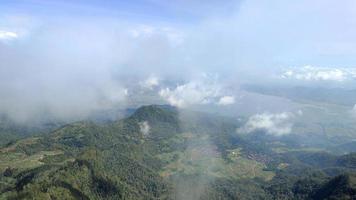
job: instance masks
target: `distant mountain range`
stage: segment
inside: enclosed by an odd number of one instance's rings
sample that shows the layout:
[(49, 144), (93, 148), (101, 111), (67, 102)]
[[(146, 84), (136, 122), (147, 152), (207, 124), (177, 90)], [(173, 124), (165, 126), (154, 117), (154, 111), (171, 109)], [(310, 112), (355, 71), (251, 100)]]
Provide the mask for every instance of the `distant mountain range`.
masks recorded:
[(283, 97), (293, 100), (298, 100), (322, 102), (327, 103), (343, 105), (353, 107), (356, 103), (356, 89), (329, 88), (321, 87), (316, 88), (299, 86), (297, 87), (271, 87), (255, 85), (246, 85), (242, 87), (248, 91), (263, 94), (276, 96)]

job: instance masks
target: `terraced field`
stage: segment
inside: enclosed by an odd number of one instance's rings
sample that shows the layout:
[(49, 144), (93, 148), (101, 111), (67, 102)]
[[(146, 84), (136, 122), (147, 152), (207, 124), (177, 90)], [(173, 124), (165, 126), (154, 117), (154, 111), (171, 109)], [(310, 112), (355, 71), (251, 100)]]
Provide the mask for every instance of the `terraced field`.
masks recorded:
[(274, 173), (263, 169), (266, 168), (265, 164), (245, 157), (240, 153), (241, 149), (229, 150), (228, 159), (223, 159), (216, 146), (212, 144), (209, 137), (198, 137), (200, 136), (189, 134), (189, 146), (183, 151), (174, 151), (176, 152), (162, 154), (158, 156), (160, 159), (168, 163), (160, 173), (162, 177), (166, 177), (177, 174), (194, 175), (204, 174), (205, 175), (217, 178), (229, 178), (233, 177), (238, 179), (243, 178), (260, 178), (267, 181), (272, 179), (274, 177)]
[(8, 153), (10, 152), (4, 153), (0, 153), (0, 161), (1, 159), (0, 166), (0, 171), (2, 171), (8, 168), (10, 168), (22, 170), (35, 168), (40, 166), (44, 164), (43, 160), (48, 157), (53, 156), (60, 155), (64, 153), (61, 151), (41, 151), (37, 153), (32, 155), (27, 155), (24, 153), (14, 152)]

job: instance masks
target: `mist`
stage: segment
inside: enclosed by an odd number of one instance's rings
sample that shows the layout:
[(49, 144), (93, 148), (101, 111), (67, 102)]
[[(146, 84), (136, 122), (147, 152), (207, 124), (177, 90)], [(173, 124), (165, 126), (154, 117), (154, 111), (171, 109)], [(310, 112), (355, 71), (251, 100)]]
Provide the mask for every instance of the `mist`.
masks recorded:
[[(343, 86), (353, 84), (355, 79), (354, 63), (355, 53), (350, 47), (356, 42), (354, 30), (349, 28), (355, 25), (354, 1), (346, 1), (342, 4), (336, 4), (331, 1), (321, 1), (315, 2), (303, 1), (290, 5), (280, 1), (268, 2), (251, 1), (228, 1), (224, 2), (210, 1), (201, 7), (198, 1), (184, 1), (177, 3), (168, 3), (161, 1), (148, 1), (143, 4), (130, 3), (121, 5), (121, 3), (97, 5), (94, 1), (86, 5), (61, 1), (26, 1), (21, 3), (5, 2), (0, 9), (2, 13), (0, 17), (0, 112), (19, 122), (30, 121), (46, 114), (45, 116), (62, 119), (74, 119), (83, 118), (96, 111), (116, 107), (124, 107), (128, 104), (127, 97), (133, 87), (142, 87), (142, 90), (150, 90), (162, 101), (175, 106), (184, 107), (191, 105), (212, 104), (224, 106), (237, 103), (239, 94), (235, 93), (243, 83), (261, 84), (273, 82), (279, 84), (303, 83), (307, 82), (313, 85), (323, 84), (329, 82)], [(163, 15), (152, 14), (154, 9), (164, 9)], [(332, 20), (329, 17), (329, 13), (343, 13)], [(328, 25), (335, 28), (330, 33)], [(153, 10), (147, 11), (148, 6)], [(287, 23), (293, 23), (292, 27)]]
[(179, 200), (224, 199), (337, 199), (344, 195), (346, 199), (354, 199), (356, 166), (356, 0), (308, 0), (289, 1), (281, 0), (138, 0), (124, 1), (104, 0), (0, 0), (0, 199), (38, 198), (129, 199), (175, 199)]

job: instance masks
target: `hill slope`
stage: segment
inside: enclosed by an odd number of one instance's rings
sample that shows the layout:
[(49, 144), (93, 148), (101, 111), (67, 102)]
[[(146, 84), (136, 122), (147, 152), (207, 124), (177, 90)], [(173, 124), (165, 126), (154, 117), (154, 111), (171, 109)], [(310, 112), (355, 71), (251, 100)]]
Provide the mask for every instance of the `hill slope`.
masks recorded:
[[(308, 191), (305, 197), (321, 193), (325, 181), (329, 180), (330, 176), (323, 173), (311, 182), (315, 187), (309, 189), (305, 176), (297, 177), (296, 171), (302, 171), (309, 167), (315, 167), (319, 171), (324, 169), (309, 161), (310, 155), (306, 153), (293, 154), (289, 153), (281, 154), (276, 153), (265, 143), (236, 135), (235, 130), (239, 125), (234, 120), (165, 106), (145, 106), (136, 110), (131, 116), (112, 123), (98, 124), (90, 122), (78, 122), (64, 126), (42, 137), (35, 137), (19, 140), (8, 145), (0, 150), (0, 199), (272, 199), (277, 196), (284, 197), (285, 191), (289, 191), (292, 199), (300, 194), (295, 189), (298, 185), (299, 191)], [(354, 156), (336, 158), (330, 155), (325, 155), (334, 161), (330, 167), (338, 167), (344, 172), (346, 168), (351, 169), (355, 168)], [(290, 183), (281, 185), (282, 181)]]

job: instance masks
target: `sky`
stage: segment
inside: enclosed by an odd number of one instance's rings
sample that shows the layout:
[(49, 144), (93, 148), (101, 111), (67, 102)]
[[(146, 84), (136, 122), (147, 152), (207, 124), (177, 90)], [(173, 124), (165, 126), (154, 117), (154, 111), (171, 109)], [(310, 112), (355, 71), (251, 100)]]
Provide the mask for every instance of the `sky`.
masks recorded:
[[(323, 0), (309, 1), (305, 0), (288, 2), (279, 0), (266, 1), (268, 0), (227, 0), (223, 1), (211, 0), (206, 1), (196, 0), (179, 0), (173, 1), (151, 0), (118, 1), (78, 0), (74, 1), (58, 0), (2, 0), (0, 5), (1, 17), (0, 26), (2, 31), (13, 31), (19, 34), (19, 38), (27, 34), (29, 40), (39, 32), (49, 31), (49, 23), (61, 29), (70, 29), (77, 25), (82, 26), (89, 23), (93, 27), (87, 27), (89, 32), (99, 31), (93, 29), (105, 29), (102, 31), (113, 31), (112, 25), (123, 27), (123, 23), (128, 26), (143, 26), (159, 28), (166, 27), (183, 34), (189, 39), (196, 41), (191, 50), (204, 56), (209, 53), (234, 55), (237, 60), (229, 59), (229, 69), (239, 67), (238, 65), (270, 66), (302, 66), (306, 65), (351, 67), (355, 66), (356, 20), (356, 3), (351, 0), (334, 1), (330, 0)], [(207, 48), (198, 49), (201, 43), (215, 48), (214, 52), (203, 52)]]
[[(326, 81), (338, 83), (356, 79), (356, 2), (352, 0), (303, 0), (295, 1), (273, 0), (179, 0), (172, 1), (156, 0), (133, 0), (127, 1), (89, 0), (0, 0), (0, 112), (4, 112), (18, 119), (26, 120), (41, 110), (55, 114), (65, 118), (75, 113), (80, 116), (99, 108), (104, 108), (124, 102), (127, 89), (123, 79), (131, 75), (140, 83), (154, 79), (160, 80), (171, 79), (185, 82), (174, 88), (163, 88), (158, 92), (165, 100), (182, 106), (188, 102), (210, 102), (216, 98), (216, 104), (228, 104), (236, 100), (230, 92), (222, 92), (222, 88), (242, 82), (250, 82), (274, 79), (317, 82)], [(201, 77), (219, 77), (213, 84), (208, 81)], [(182, 97), (194, 99), (181, 101)]]

